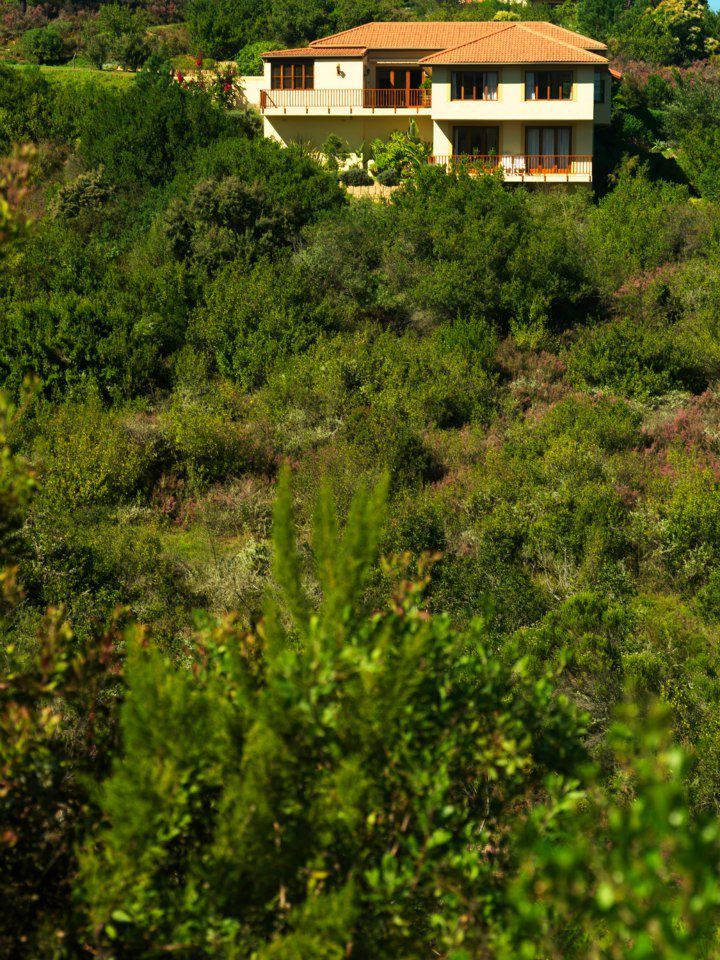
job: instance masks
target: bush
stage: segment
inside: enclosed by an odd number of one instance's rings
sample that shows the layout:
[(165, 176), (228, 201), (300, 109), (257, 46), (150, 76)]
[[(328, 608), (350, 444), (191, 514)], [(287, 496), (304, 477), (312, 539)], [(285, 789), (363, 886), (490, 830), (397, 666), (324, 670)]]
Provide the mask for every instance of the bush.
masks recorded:
[(411, 121), (409, 131), (405, 133), (401, 132), (394, 132), (387, 141), (376, 139), (372, 144), (373, 157), (379, 170), (393, 169), (398, 177), (408, 177), (417, 171), (426, 161), (430, 153), (430, 145), (422, 142), (419, 138), (415, 123)]
[(391, 187), (399, 185), (400, 179), (398, 173), (394, 168), (390, 167), (382, 170), (377, 175), (377, 182), (383, 186)]
[(188, 202), (176, 199), (169, 206), (164, 218), (165, 231), (174, 255), (208, 273), (213, 273), (226, 261), (242, 259), (248, 262), (270, 256), (279, 248), (292, 240), (283, 208), (275, 203), (275, 198), (258, 184), (248, 184), (238, 177), (229, 176), (218, 181), (202, 180), (194, 187)]
[(51, 25), (46, 27), (26, 30), (21, 39), (21, 48), (23, 55), (28, 61), (38, 64), (47, 64), (51, 65), (61, 63), (64, 58), (64, 45), (61, 33)]
[(42, 427), (36, 450), (41, 466), (41, 505), (62, 514), (90, 505), (113, 503), (134, 494), (149, 468), (151, 454), (129, 430), (120, 414), (104, 409), (97, 397), (92, 396), (86, 401), (70, 401), (48, 416)]
[(310, 300), (306, 278), (293, 263), (272, 265), (260, 263), (249, 272), (240, 265), (231, 265), (222, 270), (207, 289), (204, 303), (192, 316), (188, 330), (188, 341), (194, 348), (211, 357), (213, 365), (221, 374), (248, 389), (261, 386), (278, 366), (286, 362), (289, 357), (307, 350), (325, 330), (333, 327), (333, 316)]
[(340, 182), (347, 186), (371, 186), (374, 181), (368, 172), (362, 167), (353, 167), (342, 172), (339, 177)]
[(160, 416), (160, 429), (170, 456), (176, 465), (192, 482), (201, 483), (218, 481), (238, 477), (248, 472), (262, 472), (272, 469), (271, 455), (261, 445), (245, 424), (238, 419), (240, 412), (235, 407), (232, 395), (225, 398), (206, 394), (203, 399), (177, 392), (170, 407)]
[(695, 242), (698, 222), (697, 212), (690, 207), (687, 188), (664, 182), (652, 182), (647, 167), (641, 166), (635, 160), (623, 165), (614, 187), (588, 216), (588, 242), (589, 266), (594, 270), (600, 290), (606, 294), (615, 292), (621, 285), (680, 257)]
[(643, 400), (660, 396), (673, 390), (688, 390), (699, 392), (708, 384), (704, 358), (696, 355), (692, 348), (677, 337), (672, 328), (659, 324), (641, 324), (631, 320), (621, 320), (600, 326), (583, 334), (570, 352), (569, 368), (576, 382), (593, 387), (603, 387), (623, 395)]
[(273, 43), (270, 41), (265, 41), (259, 40), (247, 44), (238, 51), (234, 58), (238, 70), (239, 76), (262, 76), (264, 71), (264, 63), (261, 56), (263, 52), (273, 49)]
[(95, 170), (80, 174), (71, 182), (63, 185), (58, 192), (55, 203), (55, 208), (58, 214), (69, 219), (76, 218), (85, 212), (96, 212), (102, 209), (114, 194), (114, 188), (106, 182), (102, 167)]
[(241, 117), (232, 118), (219, 106), (214, 105), (210, 96), (174, 81), (163, 63), (151, 63), (125, 91), (106, 91), (80, 118), (80, 152), (90, 167), (104, 166), (107, 178), (114, 183), (142, 180), (153, 185), (169, 180), (185, 165), (194, 149), (225, 134), (242, 133), (248, 129)]
[(128, 689), (120, 720), (124, 748), (101, 792), (102, 828), (83, 842), (81, 891), (92, 918), (92, 945), (100, 953), (155, 955), (169, 942), (188, 955), (210, 956), (206, 944), (222, 942), (224, 954), (333, 960), (353, 951), (362, 957), (531, 956), (539, 943), (544, 956), (580, 960), (600, 942), (608, 956), (621, 957), (642, 936), (649, 956), (684, 956), (687, 944), (711, 944), (719, 918), (718, 832), (711, 816), (690, 818), (683, 786), (684, 761), (657, 717), (643, 718), (629, 709), (611, 731), (605, 754), (618, 788), (605, 790), (584, 749), (585, 721), (547, 679), (532, 679), (525, 663), (503, 663), (489, 654), (480, 621), (464, 633), (420, 608), (422, 582), (399, 584), (389, 610), (368, 617), (362, 599), (380, 539), (381, 495), (357, 494), (343, 529), (326, 494), (317, 505), (313, 544), (319, 604), (311, 604), (293, 530), (290, 491), (283, 485), (276, 510), (273, 568), (278, 589), (263, 626), (262, 643), (230, 622), (208, 624), (188, 645), (189, 670), (144, 644), (132, 646), (126, 669)]

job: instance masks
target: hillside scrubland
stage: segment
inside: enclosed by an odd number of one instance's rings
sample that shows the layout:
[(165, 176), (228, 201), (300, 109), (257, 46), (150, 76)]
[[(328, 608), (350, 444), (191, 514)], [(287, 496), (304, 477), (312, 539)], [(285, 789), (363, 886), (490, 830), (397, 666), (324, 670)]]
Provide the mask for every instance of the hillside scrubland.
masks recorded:
[(165, 61), (152, 56), (134, 78), (115, 84), (53, 81), (34, 69), (1, 66), (0, 552), (3, 667), (0, 688), (0, 887), (0, 956), (17, 958), (453, 958), (708, 958), (719, 956), (720, 653), (720, 210), (718, 202), (720, 83), (712, 60), (676, 70), (628, 62), (599, 151), (594, 191), (512, 189), (497, 179), (421, 166), (386, 202), (350, 200), (333, 173), (301, 146), (283, 150), (259, 136), (258, 121), (197, 86), (176, 83)]

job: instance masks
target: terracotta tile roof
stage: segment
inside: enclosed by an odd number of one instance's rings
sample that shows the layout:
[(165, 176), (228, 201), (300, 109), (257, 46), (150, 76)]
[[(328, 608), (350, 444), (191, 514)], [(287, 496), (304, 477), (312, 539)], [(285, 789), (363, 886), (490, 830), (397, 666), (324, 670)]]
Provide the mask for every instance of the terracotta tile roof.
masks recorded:
[(493, 33), (421, 59), (422, 64), (473, 64), (548, 63), (608, 63), (605, 58), (582, 47), (559, 39), (553, 39), (522, 22), (505, 23)]
[(262, 54), (262, 58), (270, 59), (285, 58), (289, 57), (296, 58), (339, 58), (344, 59), (349, 58), (362, 57), (366, 52), (366, 48), (362, 47), (327, 47), (323, 48), (309, 47), (286, 49), (281, 50), (269, 51)]
[(440, 50), (475, 39), (498, 27), (498, 22), (372, 22), (329, 37), (313, 41), (311, 46), (315, 48), (329, 46), (361, 45), (372, 49)]
[(544, 34), (552, 39), (567, 42), (591, 51), (598, 52), (607, 50), (607, 46), (601, 42), (546, 21), (529, 21), (520, 24), (533, 30)]
[(361, 47), (378, 50), (447, 50), (495, 34), (500, 27), (521, 26), (538, 31), (549, 39), (572, 44), (580, 49), (593, 50), (606, 50), (605, 46), (597, 41), (549, 23), (541, 21), (512, 22), (484, 21), (468, 22), (459, 21), (455, 22), (373, 22), (313, 41), (310, 46), (315, 50), (326, 48)]

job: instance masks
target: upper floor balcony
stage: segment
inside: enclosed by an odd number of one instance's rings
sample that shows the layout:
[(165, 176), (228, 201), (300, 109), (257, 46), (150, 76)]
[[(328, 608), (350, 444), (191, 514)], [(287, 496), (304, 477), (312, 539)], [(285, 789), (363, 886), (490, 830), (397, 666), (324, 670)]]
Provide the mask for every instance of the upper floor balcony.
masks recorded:
[(430, 111), (432, 104), (431, 89), (366, 88), (322, 89), (266, 89), (260, 91), (260, 109), (265, 114), (300, 114), (304, 113), (351, 114), (355, 112), (371, 113), (407, 111), (417, 113)]

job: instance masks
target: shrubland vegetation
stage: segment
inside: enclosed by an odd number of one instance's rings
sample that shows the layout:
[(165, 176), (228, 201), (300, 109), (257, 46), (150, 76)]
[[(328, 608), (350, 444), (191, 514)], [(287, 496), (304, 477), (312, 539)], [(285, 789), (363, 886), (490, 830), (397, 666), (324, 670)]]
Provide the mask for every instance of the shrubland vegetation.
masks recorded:
[[(0, 67), (0, 632), (0, 900), (0, 956), (11, 958), (400, 958), (716, 958), (719, 952), (720, 661), (720, 265), (717, 149), (720, 80), (713, 60), (672, 67), (710, 52), (716, 17), (700, 7), (690, 49), (678, 6), (620, 7), (582, 1), (551, 14), (662, 66), (628, 62), (600, 151), (594, 193), (511, 189), (496, 177), (428, 168), (407, 138), (373, 146), (378, 166), (403, 184), (388, 202), (351, 201), (337, 182), (343, 144), (337, 137), (323, 167), (301, 146), (283, 150), (259, 137), (256, 117), (229, 107), (221, 88), (176, 82), (162, 48), (130, 79), (90, 69), (67, 80), (34, 68)], [(258, 41), (288, 42), (399, 10), (393, 4), (251, 4), (197, 1), (185, 12), (193, 30), (247, 30), (203, 51), (220, 57)], [(90, 35), (173, 43), (192, 49), (178, 10), (84, 12)], [(459, 8), (426, 4), (401, 15), (460, 16)], [(463, 6), (464, 16), (495, 16), (497, 6)], [(648, 53), (655, 34), (680, 40)]]

